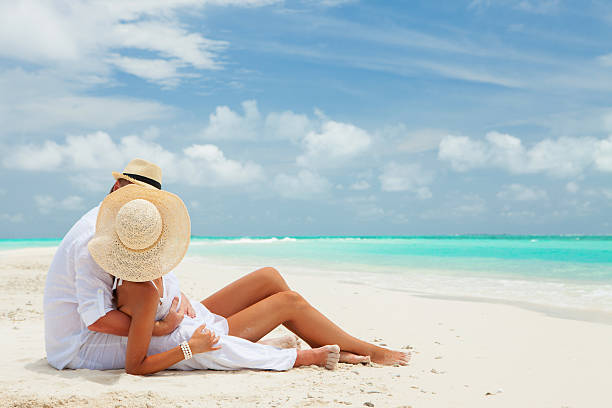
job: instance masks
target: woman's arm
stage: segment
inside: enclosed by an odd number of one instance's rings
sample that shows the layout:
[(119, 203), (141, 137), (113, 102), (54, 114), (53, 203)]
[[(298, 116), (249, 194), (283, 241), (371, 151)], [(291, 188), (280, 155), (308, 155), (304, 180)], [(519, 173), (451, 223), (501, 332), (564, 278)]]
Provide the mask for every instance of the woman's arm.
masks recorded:
[[(126, 354), (125, 370), (129, 374), (144, 375), (154, 373), (165, 369), (184, 359), (184, 355), (179, 345), (165, 352), (147, 356), (147, 352), (151, 339), (159, 297), (157, 290), (147, 283), (124, 282), (121, 290), (120, 299), (122, 303), (121, 308), (127, 312), (131, 317)], [(215, 334), (205, 329), (205, 325), (201, 325), (194, 333), (188, 343), (193, 354), (221, 349), (221, 346), (215, 346), (219, 339)]]
[(147, 357), (147, 352), (153, 331), (159, 296), (157, 290), (147, 282), (142, 283), (124, 282), (121, 288), (122, 309), (126, 310), (131, 316), (126, 354), (125, 368), (127, 373), (144, 375), (154, 373), (165, 369), (182, 360), (184, 356), (179, 345), (171, 350), (153, 355)]

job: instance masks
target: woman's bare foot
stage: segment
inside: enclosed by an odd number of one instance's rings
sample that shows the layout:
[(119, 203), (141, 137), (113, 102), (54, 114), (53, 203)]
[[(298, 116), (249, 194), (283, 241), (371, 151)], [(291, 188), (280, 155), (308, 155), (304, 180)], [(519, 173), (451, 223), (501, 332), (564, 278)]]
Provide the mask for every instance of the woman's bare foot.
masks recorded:
[(301, 341), (297, 335), (293, 334), (288, 334), (286, 335), (269, 339), (260, 340), (258, 343), (272, 346), (285, 349), (292, 348), (301, 349)]
[(339, 360), (340, 354), (340, 347), (336, 345), (327, 345), (325, 346), (308, 350), (298, 350), (296, 360), (293, 367), (298, 367), (308, 365), (317, 365), (325, 368), (331, 370), (335, 369)]
[(367, 364), (371, 362), (371, 360), (370, 356), (364, 356), (355, 354), (348, 352), (341, 351), (340, 354), (339, 362), (343, 363), (354, 364)]
[(384, 365), (401, 365), (403, 366), (407, 365), (412, 355), (408, 352), (397, 351), (381, 348), (371, 355), (372, 362)]

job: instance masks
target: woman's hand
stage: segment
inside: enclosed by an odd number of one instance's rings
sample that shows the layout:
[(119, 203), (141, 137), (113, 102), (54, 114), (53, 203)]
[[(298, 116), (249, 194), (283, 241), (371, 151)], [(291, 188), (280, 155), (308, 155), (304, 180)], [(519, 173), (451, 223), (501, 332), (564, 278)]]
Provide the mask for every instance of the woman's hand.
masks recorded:
[(211, 331), (205, 328), (207, 326), (204, 324), (199, 327), (196, 330), (189, 341), (189, 345), (193, 354), (202, 353), (221, 349), (221, 346), (215, 346), (219, 340), (219, 336), (216, 335)]

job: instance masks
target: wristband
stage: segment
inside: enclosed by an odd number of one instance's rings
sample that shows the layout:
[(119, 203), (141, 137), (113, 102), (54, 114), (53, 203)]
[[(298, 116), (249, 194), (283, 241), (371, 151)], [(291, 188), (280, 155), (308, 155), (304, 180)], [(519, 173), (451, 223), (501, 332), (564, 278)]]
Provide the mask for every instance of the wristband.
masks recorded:
[(187, 341), (183, 341), (185, 342), (180, 343), (181, 350), (182, 350), (184, 355), (184, 359), (187, 360), (191, 359), (193, 356), (189, 345)]

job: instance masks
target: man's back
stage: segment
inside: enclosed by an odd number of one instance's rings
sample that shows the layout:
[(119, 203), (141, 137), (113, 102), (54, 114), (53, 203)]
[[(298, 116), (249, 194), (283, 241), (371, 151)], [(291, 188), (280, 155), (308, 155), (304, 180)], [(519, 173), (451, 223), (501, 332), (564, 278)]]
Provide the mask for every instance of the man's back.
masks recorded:
[(60, 244), (51, 264), (47, 277), (44, 296), (45, 339), (48, 363), (59, 369), (64, 368), (77, 354), (83, 339), (90, 331), (86, 328), (112, 309), (110, 290), (111, 291), (112, 278), (95, 263), (89, 254), (87, 244), (95, 232), (95, 226), (99, 205), (86, 213), (69, 231)]

